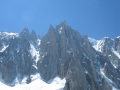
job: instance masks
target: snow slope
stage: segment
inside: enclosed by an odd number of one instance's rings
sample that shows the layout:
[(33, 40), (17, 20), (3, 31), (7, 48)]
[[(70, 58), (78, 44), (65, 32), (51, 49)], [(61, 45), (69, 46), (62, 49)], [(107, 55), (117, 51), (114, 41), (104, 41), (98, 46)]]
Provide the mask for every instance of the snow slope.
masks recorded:
[(103, 77), (104, 77), (107, 82), (112, 88), (112, 90), (120, 90), (118, 89), (114, 86), (115, 83), (104, 74), (103, 69), (101, 69), (100, 72)]
[(120, 54), (112, 48), (112, 52), (120, 59)]
[(100, 40), (98, 40), (88, 37), (89, 40), (95, 50), (98, 51), (99, 46), (98, 48), (98, 42), (99, 44)]
[(1, 52), (5, 51), (6, 49), (9, 45), (6, 46), (5, 44), (2, 49), (0, 51)]
[(1, 38), (0, 39), (7, 38), (14, 38), (14, 36), (17, 37), (20, 35), (18, 33), (6, 32), (0, 32), (0, 36)]
[(16, 86), (12, 87), (10, 87), (6, 85), (1, 82), (0, 83), (0, 90), (61, 90), (64, 86), (66, 81), (65, 80), (65, 79), (62, 80), (58, 77), (55, 78), (55, 79), (48, 81), (53, 83), (48, 84), (41, 80), (42, 79), (37, 79), (33, 81), (29, 84), (16, 84)]
[(38, 61), (40, 56), (39, 51), (37, 51), (34, 46), (35, 45), (30, 44), (30, 48), (31, 46), (30, 51), (30, 52), (32, 56), (33, 60), (35, 57), (35, 61), (37, 64), (37, 60)]

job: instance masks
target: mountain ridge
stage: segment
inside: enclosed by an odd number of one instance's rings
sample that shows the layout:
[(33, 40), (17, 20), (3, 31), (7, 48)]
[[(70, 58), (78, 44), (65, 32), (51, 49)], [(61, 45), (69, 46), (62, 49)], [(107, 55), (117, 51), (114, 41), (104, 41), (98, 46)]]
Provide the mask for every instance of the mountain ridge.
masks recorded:
[[(8, 85), (13, 86), (15, 85), (15, 79), (17, 78), (19, 83), (21, 83), (24, 77), (25, 78), (26, 77), (29, 82), (26, 83), (30, 83), (29, 79), (33, 80), (32, 79), (31, 76), (34, 75), (39, 74), (42, 79), (46, 82), (58, 76), (62, 79), (66, 78), (66, 82), (64, 87), (63, 90), (81, 90), (79, 89), (86, 90), (116, 90), (114, 89), (119, 90), (120, 88), (120, 80), (119, 82), (120, 76), (120, 68), (119, 63), (120, 60), (118, 56), (120, 52), (119, 49), (120, 45), (120, 41), (119, 37), (114, 39), (114, 41), (111, 39), (107, 38), (103, 38), (98, 45), (98, 41), (91, 39), (87, 36), (83, 36), (77, 31), (73, 29), (69, 26), (67, 24), (65, 20), (54, 28), (51, 24), (50, 26), (47, 34), (41, 38), (37, 36), (34, 30), (30, 33), (29, 32), (27, 28), (24, 28), (22, 32), (18, 34), (11, 33), (7, 33), (7, 35), (0, 34), (1, 39), (0, 40), (0, 73), (0, 78), (2, 82)], [(98, 50), (93, 46), (97, 44)], [(6, 36), (8, 37), (3, 37)]]

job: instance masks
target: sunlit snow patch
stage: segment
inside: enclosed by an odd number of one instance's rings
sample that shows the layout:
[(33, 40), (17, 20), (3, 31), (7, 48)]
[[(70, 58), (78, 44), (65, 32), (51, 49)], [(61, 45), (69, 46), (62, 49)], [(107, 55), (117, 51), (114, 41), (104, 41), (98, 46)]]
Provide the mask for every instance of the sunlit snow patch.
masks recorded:
[(59, 31), (59, 34), (63, 33), (62, 32), (62, 26)]
[(71, 50), (67, 50), (68, 54), (71, 54), (73, 52)]
[(41, 43), (41, 40), (39, 39), (37, 39), (38, 45), (38, 47)]
[(120, 36), (117, 37), (119, 40)]
[(32, 44), (30, 44), (30, 52), (33, 59), (35, 59), (36, 64), (37, 62), (38, 61), (40, 56), (39, 51), (38, 52)]
[(12, 35), (18, 36), (18, 33), (14, 33), (10, 32), (11, 33), (7, 32), (3, 32), (7, 35), (14, 36)]
[(112, 64), (114, 68), (118, 68), (117, 67), (114, 63), (111, 62), (111, 64)]
[(89, 37), (88, 38), (94, 49), (98, 51), (98, 42), (100, 41)]
[(2, 49), (0, 51), (1, 52), (5, 51), (6, 49), (9, 45), (4, 45)]
[(61, 31), (59, 31), (59, 34), (61, 34)]
[[(94, 39), (89, 37), (90, 38), (88, 38), (93, 47), (96, 51), (102, 52), (102, 49), (104, 45), (105, 41), (105, 39), (99, 40)], [(109, 37), (105, 37), (103, 38), (107, 38)]]
[(18, 37), (20, 35), (18, 33), (6, 32), (0, 32), (0, 35), (5, 36), (3, 37), (10, 36), (14, 36)]
[(100, 72), (101, 74), (109, 85), (112, 87), (112, 90), (120, 90), (118, 89), (113, 85), (115, 84), (112, 80), (107, 77), (106, 76), (103, 71), (103, 69), (101, 69)]
[(65, 80), (65, 79), (62, 80), (58, 77), (54, 78), (56, 79), (50, 80), (52, 82), (49, 84), (46, 83), (40, 79), (37, 79), (33, 81), (29, 84), (17, 84), (16, 86), (12, 87), (7, 86), (0, 82), (0, 89), (3, 90), (61, 90), (64, 86), (66, 81)]
[(14, 33), (10, 32), (11, 33), (7, 32), (0, 32), (0, 34), (12, 35), (10, 36), (14, 35), (18, 36), (19, 34), (18, 33)]
[(112, 52), (120, 59), (120, 54), (112, 48)]

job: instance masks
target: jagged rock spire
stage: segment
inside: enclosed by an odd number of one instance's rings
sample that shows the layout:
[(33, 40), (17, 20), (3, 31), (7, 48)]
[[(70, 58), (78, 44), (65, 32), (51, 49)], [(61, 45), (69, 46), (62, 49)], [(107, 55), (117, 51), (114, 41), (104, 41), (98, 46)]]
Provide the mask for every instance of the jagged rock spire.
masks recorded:
[(49, 30), (48, 32), (54, 31), (54, 28), (50, 23)]
[(29, 34), (28, 28), (25, 27), (22, 31), (21, 33)]
[(31, 33), (31, 38), (33, 41), (37, 40), (37, 36), (35, 31), (33, 29)]
[(28, 28), (25, 27), (20, 34), (20, 37), (24, 38), (28, 38), (29, 39), (30, 38), (30, 34)]

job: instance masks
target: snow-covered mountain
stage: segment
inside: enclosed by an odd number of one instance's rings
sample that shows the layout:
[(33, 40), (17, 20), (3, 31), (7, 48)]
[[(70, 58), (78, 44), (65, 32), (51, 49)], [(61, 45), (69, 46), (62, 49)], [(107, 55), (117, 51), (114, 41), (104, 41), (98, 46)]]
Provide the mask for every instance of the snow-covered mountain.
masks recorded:
[(89, 40), (93, 46), (93, 48), (97, 51), (102, 53), (107, 56), (110, 60), (111, 64), (117, 69), (120, 69), (120, 64), (119, 66), (120, 60), (120, 37), (119, 36), (114, 39), (108, 38), (110, 37), (105, 37), (100, 40), (96, 40), (92, 38), (89, 37)]
[(1, 83), (0, 84), (3, 88), (4, 89), (6, 88), (10, 90), (14, 90), (19, 87), (19, 90), (26, 90), (24, 89), (31, 90), (120, 90), (120, 55), (120, 37), (113, 39), (106, 37), (100, 40), (97, 40), (80, 35), (79, 31), (74, 30), (69, 26), (67, 25), (66, 21), (59, 23), (55, 28), (51, 25), (50, 26), (47, 34), (42, 37), (36, 35), (35, 31), (33, 30), (30, 34), (27, 28), (24, 28), (20, 34), (5, 32), (0, 32), (0, 79)]

